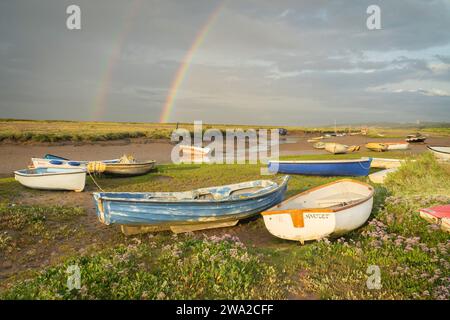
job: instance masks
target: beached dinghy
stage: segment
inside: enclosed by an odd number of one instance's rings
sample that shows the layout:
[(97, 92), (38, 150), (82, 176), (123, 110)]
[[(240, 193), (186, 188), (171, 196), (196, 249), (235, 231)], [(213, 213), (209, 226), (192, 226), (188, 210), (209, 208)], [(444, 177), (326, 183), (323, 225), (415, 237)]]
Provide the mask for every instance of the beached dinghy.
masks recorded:
[(216, 187), (204, 188), (191, 191), (181, 192), (128, 193), (123, 192), (93, 193), (99, 219), (103, 224), (118, 224), (122, 226), (122, 232), (128, 235), (146, 232), (170, 230), (176, 233), (229, 226), (233, 226), (240, 220), (254, 215), (277, 204), (283, 199), (289, 176), (285, 176), (280, 183), (268, 180), (260, 180)]
[(405, 161), (406, 160), (400, 159), (399, 159), (379, 158), (373, 158), (372, 160), (371, 167), (374, 168), (380, 168), (387, 169), (400, 167)]
[(80, 192), (84, 189), (86, 177), (86, 170), (81, 168), (77, 169), (47, 168), (36, 168), (34, 169), (27, 169), (15, 171), (15, 179), (24, 186), (35, 189), (54, 190), (72, 190)]
[(387, 150), (407, 150), (409, 147), (409, 143), (407, 142), (384, 142), (383, 144), (387, 146)]
[(89, 172), (93, 173), (97, 173), (109, 175), (124, 176), (133, 176), (142, 175), (147, 173), (152, 170), (155, 166), (155, 160), (142, 161), (144, 162), (136, 161), (131, 155), (123, 155), (118, 163), (91, 162), (88, 163), (87, 168)]
[(336, 143), (325, 143), (325, 150), (333, 154), (343, 154), (347, 153), (348, 146), (342, 144)]
[(394, 172), (398, 170), (398, 167), (393, 167), (395, 168), (386, 169), (373, 173), (368, 176), (371, 182), (379, 184), (385, 183), (384, 182), (386, 178), (389, 174)]
[[(64, 168), (68, 169), (79, 168), (85, 168), (90, 161), (82, 160), (84, 161), (71, 160), (61, 157), (49, 154), (45, 154), (44, 158), (32, 158), (33, 168)], [(105, 163), (117, 163), (121, 159), (113, 159), (109, 160), (101, 160), (97, 162)]]
[(443, 231), (450, 232), (450, 205), (440, 205), (442, 206), (437, 206), (420, 210), (420, 217), (431, 223), (440, 225), (440, 226)]
[(313, 147), (316, 149), (325, 149), (325, 143), (323, 142), (317, 142), (313, 144)]
[(353, 180), (345, 179), (314, 188), (290, 198), (262, 213), (266, 227), (270, 233), (279, 238), (298, 241), (302, 242), (310, 240), (317, 240), (325, 237), (342, 235), (355, 229), (363, 225), (369, 217), (372, 209), (373, 203), (374, 188), (368, 184)]
[(405, 140), (406, 142), (413, 143), (419, 143), (424, 142), (427, 138), (427, 137), (420, 134), (421, 133), (415, 133), (417, 134), (412, 134), (407, 136)]
[(365, 146), (366, 148), (370, 150), (379, 152), (386, 151), (388, 150), (388, 146), (386, 144), (382, 143), (367, 143)]
[(178, 146), (182, 152), (182, 162), (188, 162), (192, 161), (197, 162), (209, 162), (209, 153), (211, 152), (211, 148), (206, 148), (188, 145), (184, 145), (182, 144)]
[(446, 161), (450, 161), (450, 147), (448, 146), (427, 146), (427, 147), (439, 160)]
[(359, 159), (324, 160), (287, 161), (269, 161), (268, 166), (268, 170), (271, 172), (276, 172), (292, 174), (314, 175), (325, 176), (367, 176), (369, 172), (372, 159), (370, 158), (361, 158)]

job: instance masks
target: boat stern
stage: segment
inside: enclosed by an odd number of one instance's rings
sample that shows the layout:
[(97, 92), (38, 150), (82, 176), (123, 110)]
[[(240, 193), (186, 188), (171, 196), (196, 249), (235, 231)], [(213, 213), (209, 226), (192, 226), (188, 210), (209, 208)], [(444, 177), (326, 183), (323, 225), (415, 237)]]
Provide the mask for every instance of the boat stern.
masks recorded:
[(94, 202), (96, 206), (96, 213), (100, 222), (106, 225), (110, 225), (109, 221), (107, 221), (105, 213), (104, 203), (103, 201), (100, 193), (94, 192), (96, 193), (93, 193)]

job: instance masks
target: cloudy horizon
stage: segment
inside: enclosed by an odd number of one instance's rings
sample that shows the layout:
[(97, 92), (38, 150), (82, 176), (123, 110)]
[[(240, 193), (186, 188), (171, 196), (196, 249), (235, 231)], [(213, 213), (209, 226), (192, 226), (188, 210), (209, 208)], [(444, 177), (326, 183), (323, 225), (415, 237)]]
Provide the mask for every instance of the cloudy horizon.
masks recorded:
[[(0, 118), (158, 122), (176, 76), (195, 39), (217, 8), (217, 15), (204, 33), (203, 40), (192, 54), (192, 59), (178, 88), (168, 120), (174, 122), (237, 123), (287, 125), (342, 124), (382, 122), (450, 121), (450, 1), (443, 0), (365, 1), (282, 1), (256, 0), (234, 1), (182, 1), (142, 0), (128, 1), (85, 0), (71, 1), (44, 0), (30, 1), (0, 1)], [(66, 9), (71, 3), (81, 7), (81, 30), (67, 30), (66, 25)], [(366, 8), (373, 3), (381, 8), (381, 30), (368, 30)]]

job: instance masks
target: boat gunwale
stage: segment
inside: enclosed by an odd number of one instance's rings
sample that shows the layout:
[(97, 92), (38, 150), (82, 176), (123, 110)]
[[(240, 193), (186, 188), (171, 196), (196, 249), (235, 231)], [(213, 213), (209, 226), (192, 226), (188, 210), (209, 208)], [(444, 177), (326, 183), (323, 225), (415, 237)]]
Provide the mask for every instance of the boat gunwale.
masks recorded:
[[(294, 210), (296, 214), (301, 213), (315, 212), (332, 213), (336, 213), (353, 207), (364, 203), (370, 200), (374, 195), (375, 191), (374, 187), (366, 183), (357, 180), (351, 179), (340, 179), (335, 181), (312, 188), (291, 197), (281, 202), (275, 206), (266, 210), (260, 213), (263, 215), (283, 214), (287, 214)], [(280, 206), (300, 197), (321, 189), (342, 182), (349, 182), (356, 183), (362, 185), (366, 187), (371, 191), (369, 195), (357, 201), (344, 206), (339, 208), (326, 208), (328, 207), (320, 208), (317, 207), (313, 208), (296, 209), (276, 210), (271, 210), (271, 209), (280, 207)]]
[[(244, 198), (238, 199), (190, 199), (172, 200), (174, 201), (166, 200), (162, 200), (149, 198), (147, 199), (125, 198), (113, 198), (102, 196), (100, 192), (94, 192), (93, 195), (96, 201), (127, 202), (149, 203), (166, 204), (176, 204), (191, 203), (206, 204), (228, 202), (240, 202), (252, 199), (256, 199), (267, 196), (279, 191), (286, 186), (291, 176), (287, 175), (283, 177), (283, 178), (281, 183), (275, 188), (263, 194), (256, 195), (252, 195)], [(123, 192), (105, 192), (103, 193), (116, 194), (125, 193)], [(153, 192), (139, 192), (139, 194), (148, 194)], [(199, 189), (189, 190), (194, 191)]]
[(321, 164), (334, 163), (357, 163), (370, 161), (372, 159), (373, 161), (373, 158), (369, 157), (361, 157), (363, 158), (355, 159), (339, 159), (319, 160), (290, 160), (292, 161), (286, 160), (269, 160), (269, 163), (290, 164)]
[[(156, 164), (156, 160), (148, 160), (143, 162), (129, 163), (104, 163), (106, 167), (107, 170), (109, 168), (107, 167), (114, 168), (118, 168), (125, 165), (126, 168), (133, 168), (133, 166), (137, 168), (142, 167), (149, 165), (153, 165)], [(94, 161), (97, 162), (99, 161)]]
[(19, 176), (28, 177), (35, 177), (46, 176), (59, 175), (74, 174), (78, 174), (82, 173), (87, 174), (86, 170), (82, 169), (68, 168), (61, 168), (58, 170), (70, 170), (70, 172), (56, 172), (29, 174), (23, 173), (19, 171), (26, 170), (46, 169), (50, 169), (49, 168), (45, 168), (39, 167), (41, 168), (30, 169), (26, 169), (18, 170), (14, 171), (14, 174)]
[(440, 148), (444, 147), (445, 148), (449, 148), (450, 150), (450, 147), (448, 146), (433, 146), (427, 145), (427, 149), (428, 149), (434, 152), (446, 154), (450, 154), (450, 152), (441, 151), (433, 149), (434, 148)]

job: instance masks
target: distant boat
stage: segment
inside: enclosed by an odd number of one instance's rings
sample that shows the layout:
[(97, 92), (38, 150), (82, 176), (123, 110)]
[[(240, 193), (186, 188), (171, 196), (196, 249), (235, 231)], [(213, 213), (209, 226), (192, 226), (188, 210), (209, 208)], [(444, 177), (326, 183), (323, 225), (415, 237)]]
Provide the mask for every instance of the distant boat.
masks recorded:
[(344, 234), (362, 226), (368, 219), (372, 210), (374, 191), (373, 187), (365, 183), (348, 179), (344, 179), (320, 186), (309, 190), (299, 194), (286, 200), (266, 211), (262, 212), (265, 225), (269, 232), (275, 236), (283, 239), (299, 241), (317, 240), (325, 237), (338, 236)]
[(336, 154), (343, 154), (347, 153), (348, 146), (342, 144), (336, 143), (325, 143), (325, 150), (331, 153)]
[(195, 147), (197, 146), (186, 145), (180, 144), (182, 145), (179, 145), (181, 151), (182, 149), (183, 153), (195, 155), (201, 155), (205, 156), (208, 155), (211, 150), (209, 149), (211, 148)]
[(387, 145), (387, 150), (407, 150), (409, 147), (409, 143), (407, 142), (383, 142), (384, 145)]
[(179, 145), (180, 150), (182, 150), (182, 160), (186, 160), (198, 162), (210, 162), (209, 155), (212, 149), (208, 148), (198, 147), (189, 145), (185, 145), (181, 144), (182, 145)]
[[(62, 168), (69, 169), (80, 168), (84, 168), (91, 161), (81, 160), (70, 160), (65, 158), (50, 154), (46, 154), (43, 158), (31, 158), (32, 162), (32, 168)], [(98, 162), (107, 163), (116, 163), (120, 161), (120, 159), (112, 159), (110, 160), (98, 160)]]
[(323, 142), (317, 142), (313, 144), (313, 147), (317, 149), (325, 149), (325, 143)]
[(442, 205), (429, 208), (423, 209), (420, 210), (420, 217), (431, 223), (439, 225), (443, 231), (448, 232), (450, 232), (450, 204), (446, 205)]
[(15, 171), (15, 180), (27, 187), (35, 189), (52, 190), (71, 190), (80, 192), (85, 188), (86, 170), (81, 168), (77, 169), (51, 168), (37, 168), (35, 169), (26, 169)]
[(279, 183), (269, 180), (259, 180), (223, 186), (205, 188), (183, 192), (159, 192), (143, 193), (107, 192), (93, 193), (99, 219), (104, 224), (117, 224), (122, 226), (122, 232), (128, 235), (146, 232), (169, 230), (176, 233), (236, 225), (239, 220), (250, 217), (281, 202), (287, 187), (289, 176), (285, 176)]
[(324, 160), (284, 161), (269, 161), (268, 166), (268, 170), (271, 172), (276, 172), (292, 174), (314, 175), (325, 176), (367, 176), (369, 172), (372, 159), (370, 158), (361, 158), (359, 159)]
[(88, 163), (87, 168), (89, 172), (95, 173), (99, 173), (108, 175), (125, 176), (134, 176), (146, 174), (154, 168), (156, 163), (154, 160), (140, 161), (136, 161), (132, 156), (128, 155), (123, 155), (118, 163), (91, 162)]
[(450, 147), (448, 146), (427, 146), (428, 149), (440, 160), (446, 161), (450, 161)]
[(320, 136), (318, 137), (314, 137), (307, 140), (307, 142), (311, 142), (310, 143), (314, 142), (318, 142), (320, 140), (324, 139), (324, 136)]
[(398, 167), (393, 167), (395, 168), (386, 169), (373, 173), (368, 176), (371, 182), (379, 184), (385, 183), (384, 182), (386, 178), (389, 174), (394, 172), (398, 170)]
[(365, 146), (366, 148), (370, 150), (379, 152), (386, 151), (388, 150), (388, 146), (386, 144), (382, 143), (378, 143), (374, 142), (375, 143), (367, 143)]
[(414, 143), (418, 143), (423, 142), (428, 138), (418, 133), (415, 134), (412, 134), (407, 136), (405, 141), (407, 142)]

